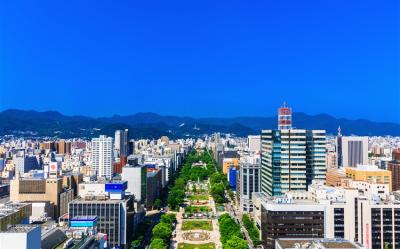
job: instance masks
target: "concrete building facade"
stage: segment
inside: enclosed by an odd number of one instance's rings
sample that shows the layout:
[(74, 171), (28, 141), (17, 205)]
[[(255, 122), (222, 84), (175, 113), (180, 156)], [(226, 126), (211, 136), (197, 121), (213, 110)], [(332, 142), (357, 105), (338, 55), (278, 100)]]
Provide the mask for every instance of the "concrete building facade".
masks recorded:
[(113, 138), (102, 135), (98, 138), (92, 138), (92, 170), (95, 170), (98, 177), (103, 177), (107, 179), (111, 179), (113, 174)]

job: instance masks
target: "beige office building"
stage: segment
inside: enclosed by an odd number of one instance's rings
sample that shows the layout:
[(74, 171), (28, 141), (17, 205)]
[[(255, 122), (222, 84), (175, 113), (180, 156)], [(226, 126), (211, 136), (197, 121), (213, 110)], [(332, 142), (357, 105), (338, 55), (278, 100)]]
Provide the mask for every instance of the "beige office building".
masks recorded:
[(62, 178), (46, 179), (24, 178), (17, 177), (10, 181), (10, 200), (14, 202), (43, 202), (50, 206), (48, 209), (50, 213), (46, 214), (50, 217), (57, 218), (62, 215), (60, 210), (67, 210), (67, 206), (69, 201), (73, 200), (73, 191), (69, 190), (68, 191), (64, 191)]

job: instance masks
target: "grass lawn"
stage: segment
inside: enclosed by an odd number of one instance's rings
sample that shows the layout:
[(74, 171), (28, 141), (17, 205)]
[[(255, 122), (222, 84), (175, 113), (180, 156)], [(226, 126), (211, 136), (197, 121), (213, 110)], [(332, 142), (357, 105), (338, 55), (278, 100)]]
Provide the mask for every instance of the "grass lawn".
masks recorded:
[(213, 230), (212, 223), (212, 222), (208, 220), (204, 221), (200, 220), (191, 220), (189, 221), (183, 221), (182, 228), (183, 231), (188, 230), (206, 230), (211, 231)]
[(209, 196), (207, 195), (191, 195), (193, 196), (189, 196), (188, 199), (192, 201), (198, 200), (202, 201), (209, 200)]
[(199, 244), (197, 245), (195, 244), (179, 243), (178, 245), (178, 249), (215, 249), (215, 244), (213, 243)]
[(189, 205), (191, 206), (186, 207), (185, 211), (188, 213), (197, 213), (201, 212), (206, 213), (210, 212), (211, 210), (209, 207), (205, 206), (195, 206)]

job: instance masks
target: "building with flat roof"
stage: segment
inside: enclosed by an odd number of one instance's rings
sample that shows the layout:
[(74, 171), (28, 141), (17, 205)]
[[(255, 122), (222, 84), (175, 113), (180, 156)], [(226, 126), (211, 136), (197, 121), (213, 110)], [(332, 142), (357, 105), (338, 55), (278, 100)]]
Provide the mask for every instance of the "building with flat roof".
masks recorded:
[(49, 204), (46, 204), (51, 206), (47, 209), (51, 212), (47, 216), (57, 219), (67, 208), (68, 202), (72, 200), (74, 195), (73, 191), (64, 189), (62, 184), (64, 179), (60, 178), (50, 178), (46, 179), (40, 178), (20, 178), (18, 174), (10, 183), (10, 200), (14, 202), (44, 202)]
[(7, 227), (21, 223), (28, 223), (29, 221), (29, 217), (32, 213), (32, 205), (29, 203), (14, 203), (10, 202), (5, 204), (0, 204), (0, 231), (4, 231), (7, 230)]
[(41, 230), (40, 226), (32, 225), (15, 225), (6, 230), (7, 231), (0, 232), (0, 248), (33, 249), (41, 249)]
[(260, 191), (260, 174), (261, 176), (260, 164), (242, 163), (241, 162), (239, 170), (239, 174), (240, 180), (239, 179), (240, 187), (237, 192), (239, 198), (240, 210), (243, 212), (253, 212), (252, 193)]
[(162, 174), (161, 169), (157, 169), (146, 173), (148, 174), (147, 175), (147, 179), (146, 198), (146, 207), (150, 208), (154, 206), (154, 201), (161, 195), (162, 183)]
[(254, 214), (255, 220), (261, 228), (261, 236), (265, 248), (274, 248), (274, 240), (279, 238), (332, 238), (343, 239), (362, 244), (369, 248), (375, 248), (384, 249), (386, 243), (391, 248), (400, 248), (400, 233), (396, 232), (400, 224), (400, 202), (390, 195), (388, 184), (384, 184), (362, 181), (354, 181), (350, 179), (347, 187), (333, 187), (324, 185), (320, 182), (315, 182), (309, 186), (309, 191), (288, 191), (284, 197), (272, 197), (258, 193), (253, 195), (255, 210)]
[(390, 188), (390, 191), (392, 191), (392, 174), (390, 171), (381, 169), (379, 168), (375, 165), (359, 165), (356, 167), (345, 167), (345, 173), (346, 177), (351, 179), (355, 181), (372, 181), (378, 183), (389, 184)]
[(353, 136), (343, 136), (339, 133), (336, 140), (337, 162), (338, 167), (355, 167), (360, 164), (368, 164), (368, 137), (364, 136), (365, 137)]
[(147, 169), (145, 165), (139, 165), (135, 166), (127, 165), (126, 166), (122, 168), (122, 172), (121, 177), (122, 180), (127, 181), (128, 186), (126, 192), (133, 195), (135, 199), (136, 200), (140, 202), (145, 203), (146, 199), (147, 183)]
[(85, 196), (80, 195), (80, 197), (69, 203), (69, 217), (96, 216), (97, 218), (97, 231), (101, 233), (107, 234), (109, 245), (112, 247), (120, 247), (125, 248), (129, 246), (136, 225), (139, 221), (135, 219), (136, 214), (135, 209), (135, 202), (133, 196), (123, 194), (127, 188), (127, 181), (113, 181), (111, 182), (104, 183), (104, 186), (97, 185), (104, 189), (105, 193), (98, 192), (98, 194), (94, 195), (89, 193)]
[(328, 239), (324, 238), (318, 239), (311, 239), (304, 238), (300, 239), (293, 239), (284, 238), (280, 239), (276, 239), (275, 244), (275, 249), (301, 249), (299, 248), (306, 249), (366, 249), (365, 247), (357, 243), (352, 242), (347, 240), (339, 239)]

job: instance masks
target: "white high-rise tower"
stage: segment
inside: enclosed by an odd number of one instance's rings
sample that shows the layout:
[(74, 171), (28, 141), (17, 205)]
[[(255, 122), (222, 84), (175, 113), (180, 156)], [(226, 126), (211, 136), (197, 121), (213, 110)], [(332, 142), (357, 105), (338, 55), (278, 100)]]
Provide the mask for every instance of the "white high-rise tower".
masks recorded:
[(98, 177), (104, 177), (108, 179), (112, 179), (113, 169), (113, 141), (112, 137), (108, 137), (104, 135), (100, 135), (100, 138), (92, 138), (92, 169), (95, 170)]

